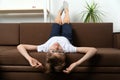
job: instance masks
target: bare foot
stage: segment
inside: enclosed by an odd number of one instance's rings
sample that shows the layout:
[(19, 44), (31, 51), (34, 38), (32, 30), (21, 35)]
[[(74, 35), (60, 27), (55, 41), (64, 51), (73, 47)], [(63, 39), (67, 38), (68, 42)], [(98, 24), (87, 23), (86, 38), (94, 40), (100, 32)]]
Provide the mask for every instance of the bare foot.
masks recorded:
[(57, 23), (61, 25), (62, 23), (61, 15), (62, 11), (59, 11), (55, 19), (55, 23)]
[(68, 23), (69, 25), (70, 21), (69, 12), (68, 8), (66, 8), (64, 9), (65, 15), (65, 16), (63, 20), (63, 23)]

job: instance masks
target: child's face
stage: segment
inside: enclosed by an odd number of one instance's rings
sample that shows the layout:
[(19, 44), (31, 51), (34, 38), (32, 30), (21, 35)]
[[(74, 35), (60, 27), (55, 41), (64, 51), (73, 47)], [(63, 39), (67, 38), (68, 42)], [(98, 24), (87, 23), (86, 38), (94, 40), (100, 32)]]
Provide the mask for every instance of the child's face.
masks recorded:
[(52, 56), (55, 56), (59, 58), (64, 58), (61, 56), (64, 56), (64, 52), (62, 48), (58, 42), (55, 42), (54, 44), (50, 46), (49, 50), (49, 54), (50, 52)]
[[(47, 54), (47, 59), (48, 63), (54, 65), (54, 67), (55, 71), (59, 72), (60, 71), (64, 68), (65, 64), (65, 59), (66, 57), (62, 48), (58, 42), (56, 42), (52, 45), (51, 45)], [(57, 59), (57, 60), (56, 61), (56, 59)]]
[(58, 42), (55, 42), (51, 47), (50, 45), (49, 52), (52, 53), (64, 53), (63, 49), (62, 48)]

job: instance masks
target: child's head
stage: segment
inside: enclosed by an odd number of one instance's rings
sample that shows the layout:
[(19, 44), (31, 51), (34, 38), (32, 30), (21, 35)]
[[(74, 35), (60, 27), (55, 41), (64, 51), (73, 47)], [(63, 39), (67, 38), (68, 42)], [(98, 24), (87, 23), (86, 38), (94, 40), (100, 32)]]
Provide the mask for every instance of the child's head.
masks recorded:
[(64, 53), (47, 53), (46, 66), (46, 73), (52, 72), (53, 71), (57, 72), (61, 72), (63, 69), (66, 63), (65, 64), (65, 59), (66, 57)]

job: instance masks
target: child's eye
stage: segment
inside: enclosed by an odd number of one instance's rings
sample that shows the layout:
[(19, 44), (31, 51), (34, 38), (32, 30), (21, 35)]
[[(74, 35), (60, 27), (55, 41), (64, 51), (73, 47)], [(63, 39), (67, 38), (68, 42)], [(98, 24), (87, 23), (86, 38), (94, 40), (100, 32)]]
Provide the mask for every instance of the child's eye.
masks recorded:
[(64, 51), (60, 50), (59, 49), (58, 53), (64, 53)]
[(53, 50), (52, 49), (52, 53), (55, 53), (57, 51)]
[(54, 51), (51, 52), (54, 53)]

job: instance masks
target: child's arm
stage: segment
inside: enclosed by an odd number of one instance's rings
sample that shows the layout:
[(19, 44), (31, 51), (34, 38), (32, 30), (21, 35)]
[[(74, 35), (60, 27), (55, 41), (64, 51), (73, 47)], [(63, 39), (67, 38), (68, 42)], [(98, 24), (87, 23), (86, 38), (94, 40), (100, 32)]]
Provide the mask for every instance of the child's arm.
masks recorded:
[(88, 47), (77, 47), (77, 52), (84, 53), (86, 54), (82, 57), (82, 58), (77, 61), (73, 63), (67, 68), (65, 69), (67, 70), (63, 70), (63, 72), (68, 73), (70, 73), (74, 68), (82, 63), (90, 58), (94, 55), (96, 54), (97, 50), (96, 48)]
[(28, 60), (31, 66), (37, 68), (38, 67), (42, 67), (42, 65), (37, 59), (33, 58), (28, 54), (27, 50), (37, 50), (37, 46), (35, 45), (31, 45), (21, 44), (17, 46), (18, 51)]

